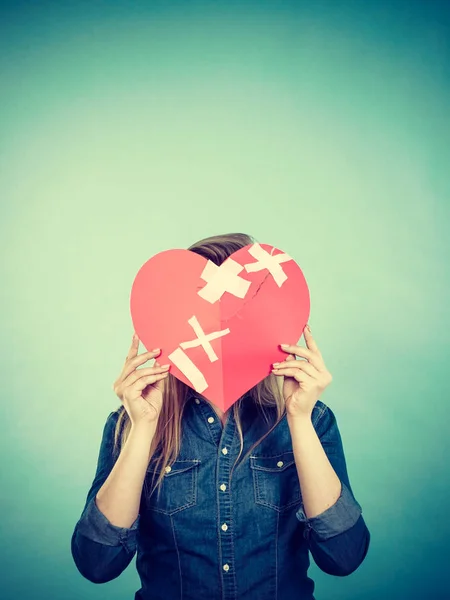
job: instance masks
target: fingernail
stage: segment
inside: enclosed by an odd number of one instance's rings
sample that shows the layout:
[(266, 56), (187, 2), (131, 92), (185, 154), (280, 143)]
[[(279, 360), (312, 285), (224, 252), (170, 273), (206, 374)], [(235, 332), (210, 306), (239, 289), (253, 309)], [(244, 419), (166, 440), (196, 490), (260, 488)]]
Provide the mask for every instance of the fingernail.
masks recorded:
[(288, 346), (288, 344), (281, 344), (279, 345), (283, 348), (287, 348)]
[(308, 323), (306, 326), (306, 328), (307, 328), (310, 333), (311, 331), (311, 329)]
[(157, 349), (154, 349), (150, 352), (159, 352), (160, 350), (160, 348), (155, 348)]
[(277, 362), (275, 363), (273, 363), (273, 367), (275, 367), (275, 368), (281, 363)]

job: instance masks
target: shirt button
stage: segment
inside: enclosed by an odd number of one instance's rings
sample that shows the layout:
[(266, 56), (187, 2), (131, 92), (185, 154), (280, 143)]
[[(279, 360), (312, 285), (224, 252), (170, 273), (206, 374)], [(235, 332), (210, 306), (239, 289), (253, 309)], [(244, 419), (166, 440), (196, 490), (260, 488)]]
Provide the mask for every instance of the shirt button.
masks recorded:
[(229, 570), (229, 566), (230, 565), (227, 564), (223, 565), (223, 569), (224, 571), (228, 571)]
[(228, 451), (226, 447), (222, 449), (222, 452), (225, 456), (228, 452)]
[(195, 398), (195, 402), (196, 404), (200, 404), (200, 400), (197, 398)]
[(280, 467), (282, 467), (284, 463), (282, 462), (284, 461), (279, 461), (278, 463), (277, 461), (277, 466)]
[(168, 473), (171, 471), (171, 467), (169, 466), (168, 466), (165, 468), (165, 472)]
[(221, 484), (220, 488), (223, 492), (224, 491), (226, 490), (226, 486), (225, 484)]
[(221, 527), (223, 531), (227, 531), (228, 527), (226, 523), (224, 523)]
[(214, 422), (214, 418), (213, 417), (209, 417), (208, 420), (209, 423), (213, 423)]

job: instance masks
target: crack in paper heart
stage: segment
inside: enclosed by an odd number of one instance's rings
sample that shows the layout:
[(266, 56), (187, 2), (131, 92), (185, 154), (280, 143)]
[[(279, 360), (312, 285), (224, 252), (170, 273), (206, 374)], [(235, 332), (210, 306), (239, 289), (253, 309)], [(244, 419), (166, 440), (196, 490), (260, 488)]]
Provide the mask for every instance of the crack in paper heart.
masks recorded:
[[(258, 286), (256, 290), (250, 297), (246, 297), (241, 307), (232, 315), (223, 320), (222, 323), (224, 324), (235, 318), (243, 318), (238, 314), (241, 313), (248, 303), (252, 301), (260, 291), (267, 279), (272, 275), (269, 271), (264, 277), (264, 278)], [(198, 286), (196, 290), (201, 290), (204, 286)]]

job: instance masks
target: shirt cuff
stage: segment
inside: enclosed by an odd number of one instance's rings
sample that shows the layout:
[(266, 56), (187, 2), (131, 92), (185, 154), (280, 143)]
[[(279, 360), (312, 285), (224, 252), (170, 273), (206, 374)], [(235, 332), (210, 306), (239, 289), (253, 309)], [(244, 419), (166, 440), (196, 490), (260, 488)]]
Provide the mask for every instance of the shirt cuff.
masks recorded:
[(307, 530), (312, 529), (319, 540), (325, 540), (340, 534), (348, 530), (355, 524), (362, 512), (362, 508), (353, 496), (346, 485), (341, 482), (342, 487), (340, 496), (336, 502), (322, 513), (312, 518), (308, 519), (304, 511), (303, 502), (295, 515), (299, 521), (305, 523)]
[(139, 526), (140, 514), (130, 528), (114, 526), (98, 508), (94, 496), (88, 504), (78, 523), (78, 532), (89, 539), (104, 545), (111, 546), (123, 545), (128, 551), (132, 552), (136, 550), (137, 534)]

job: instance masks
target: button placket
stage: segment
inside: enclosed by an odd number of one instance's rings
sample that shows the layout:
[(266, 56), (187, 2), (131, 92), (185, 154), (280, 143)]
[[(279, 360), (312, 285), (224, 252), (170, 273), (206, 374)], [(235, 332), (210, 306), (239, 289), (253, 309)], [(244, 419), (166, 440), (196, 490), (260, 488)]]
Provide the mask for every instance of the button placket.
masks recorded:
[(199, 415), (201, 416), (202, 420), (205, 419), (209, 431), (216, 444), (219, 444), (221, 437), (223, 433), (223, 428), (221, 422), (216, 413), (210, 406), (208, 402), (203, 402), (198, 398), (194, 398), (195, 403), (200, 406), (198, 406)]
[(231, 504), (231, 496), (228, 483), (232, 460), (234, 455), (233, 444), (236, 428), (232, 412), (224, 427), (220, 427), (220, 421), (215, 414), (211, 415), (213, 411), (207, 403), (195, 398), (200, 414), (212, 437), (216, 441), (218, 451), (217, 460), (218, 477), (219, 489), (223, 492), (218, 495), (218, 520), (220, 552), (223, 576), (222, 581), (224, 592), (223, 598), (227, 600), (235, 600), (236, 586), (234, 565), (233, 534)]
[(236, 586), (235, 577), (233, 543), (232, 503), (231, 490), (229, 486), (229, 478), (235, 452), (233, 442), (236, 431), (234, 420), (230, 418), (223, 429), (221, 437), (219, 441), (219, 450), (217, 459), (218, 463), (218, 477), (220, 493), (217, 498), (219, 504), (218, 509), (218, 523), (219, 533), (220, 555), (222, 559), (223, 585), (224, 593), (223, 598), (230, 600), (235, 600)]

